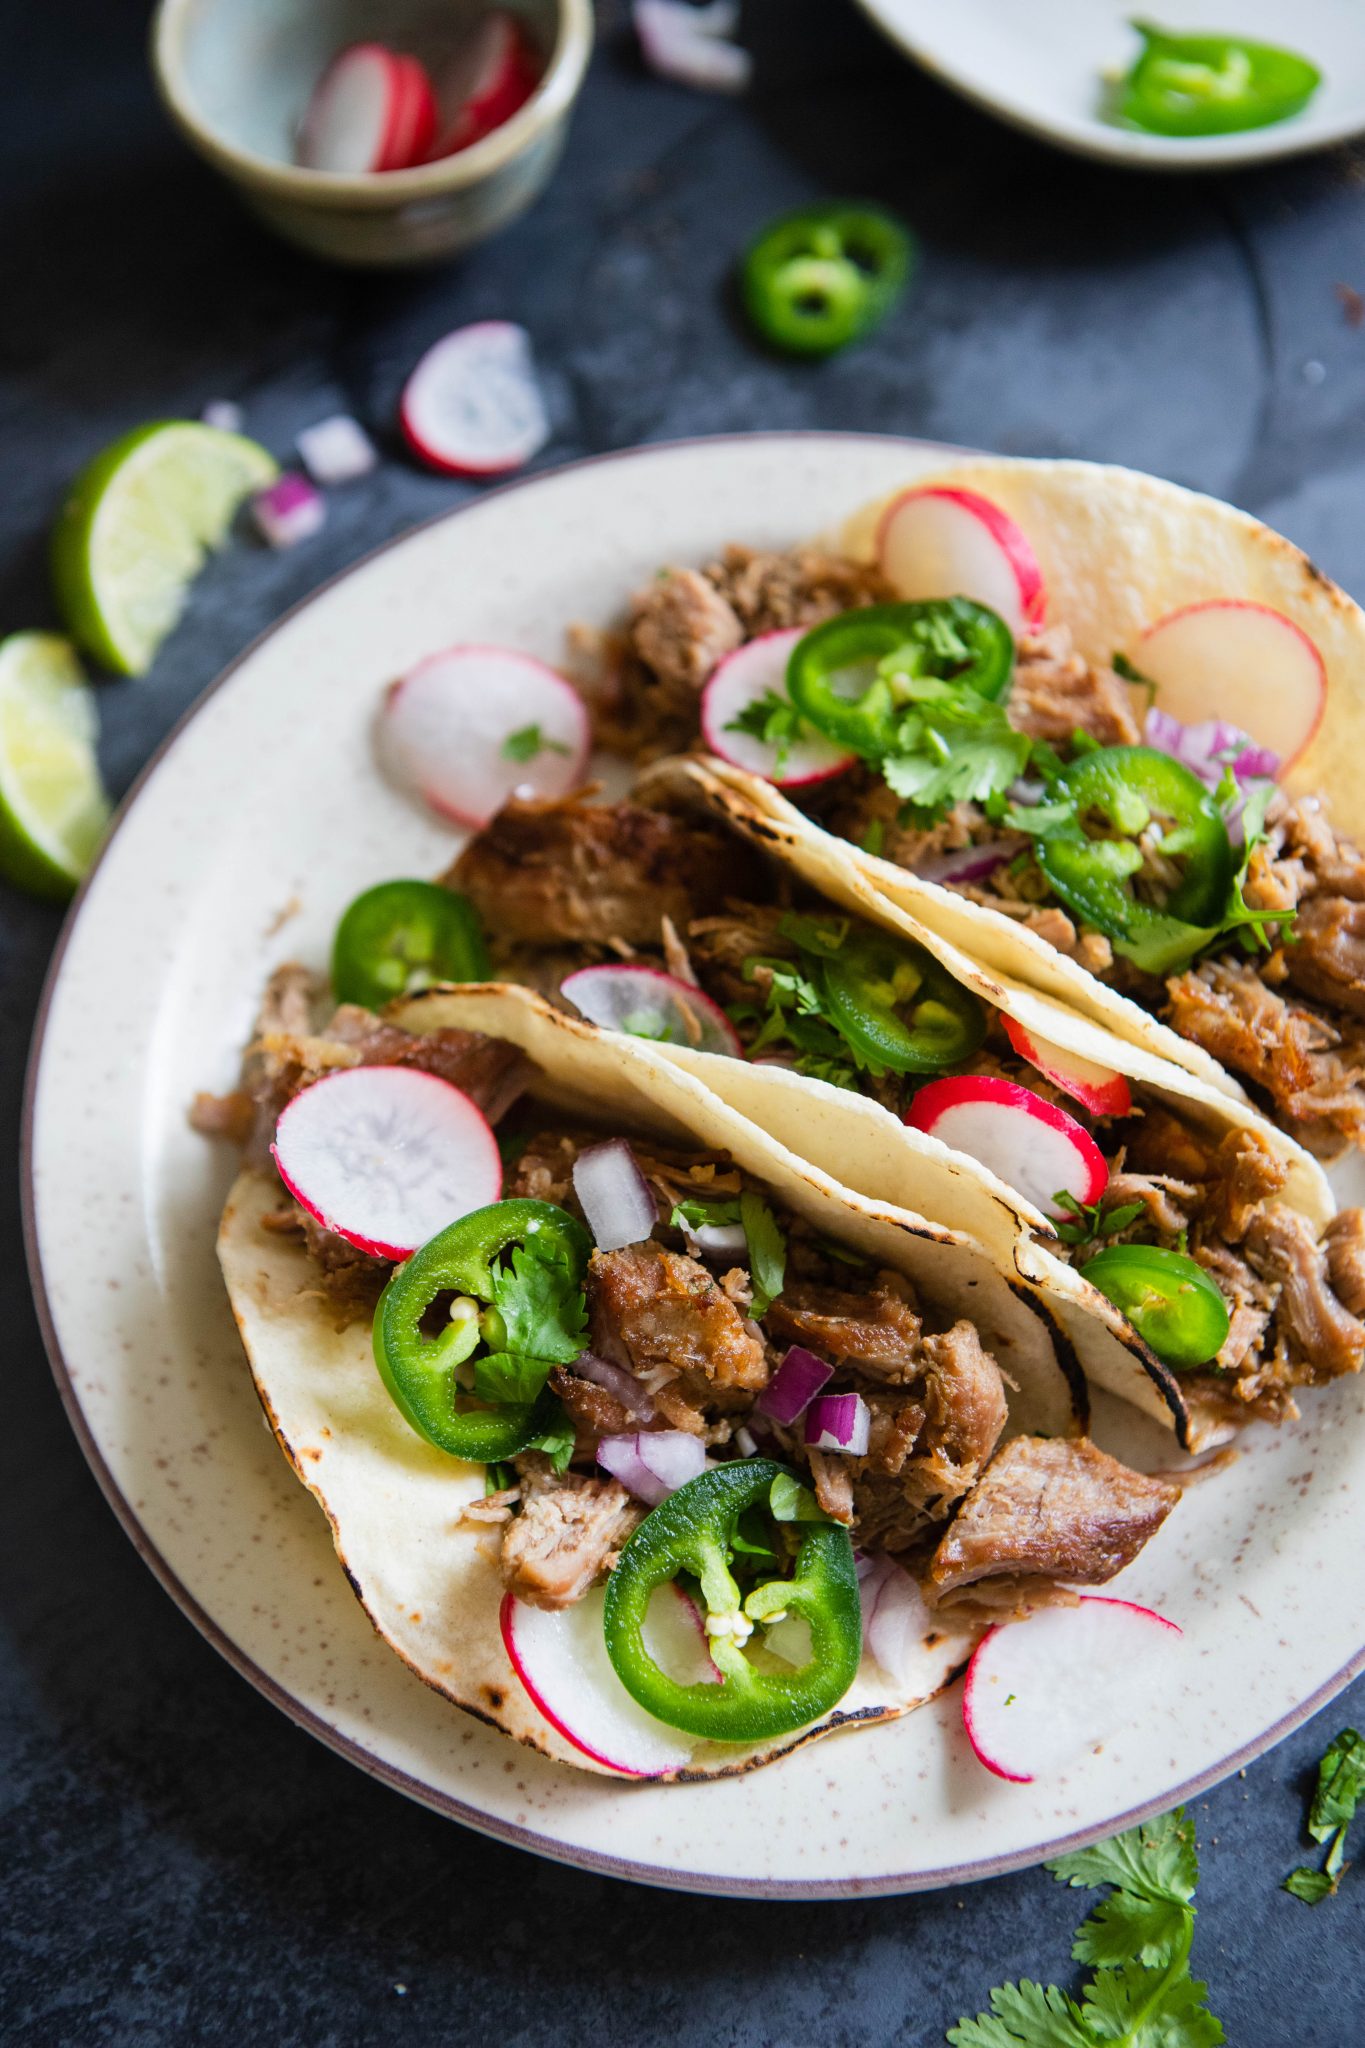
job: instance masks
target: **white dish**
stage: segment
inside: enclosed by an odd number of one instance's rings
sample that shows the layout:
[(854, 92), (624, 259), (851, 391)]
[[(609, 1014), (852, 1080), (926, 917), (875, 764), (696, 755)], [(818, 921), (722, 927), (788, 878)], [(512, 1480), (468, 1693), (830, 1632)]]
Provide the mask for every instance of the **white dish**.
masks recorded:
[[(386, 788), (372, 766), (369, 724), (383, 684), (417, 658), (458, 638), (503, 642), (555, 661), (570, 620), (606, 621), (661, 562), (703, 560), (726, 538), (786, 545), (943, 458), (944, 450), (874, 437), (784, 434), (664, 446), (586, 463), (490, 495), (384, 549), (314, 597), (247, 651), (164, 746), (135, 793), (66, 930), (37, 1032), (26, 1126), (29, 1251), (52, 1362), (78, 1436), (117, 1513), (153, 1570), (223, 1655), (300, 1723), (378, 1777), (487, 1833), (596, 1870), (704, 1891), (811, 1897), (933, 1887), (1020, 1866), (1190, 1796), (1273, 1743), (1365, 1665), (1365, 1383), (1350, 1380), (1306, 1399), (1302, 1424), (1252, 1435), (1240, 1463), (1192, 1492), (1120, 1584), (1124, 1595), (1163, 1610), (1187, 1631), (1176, 1688), (1063, 1784), (1004, 1785), (974, 1763), (960, 1730), (958, 1689), (901, 1723), (824, 1743), (747, 1778), (696, 1787), (617, 1786), (550, 1763), (463, 1716), (421, 1685), (373, 1635), (333, 1557), (326, 1524), (264, 1430), (213, 1258), (214, 1227), (234, 1161), (188, 1129), (184, 1113), (196, 1089), (229, 1087), (265, 973), (286, 956), (323, 962), (336, 916), (360, 886), (397, 874), (437, 872), (451, 856), (455, 836)], [(1170, 1462), (1170, 1440), (1126, 1410), (1106, 1413), (1103, 1440), (1142, 1463)]]
[(1289, 46), (1318, 65), (1324, 80), (1303, 114), (1259, 130), (1205, 138), (1169, 138), (1123, 129), (1101, 118), (1104, 74), (1127, 70), (1141, 47), (1128, 22), (1143, 9), (1106, 0), (954, 0), (860, 0), (866, 11), (915, 61), (983, 109), (1032, 134), (1079, 154), (1149, 169), (1219, 169), (1295, 155), (1338, 143), (1365, 130), (1365, 26), (1357, 0), (1303, 0), (1290, 11), (1278, 0), (1186, 0), (1157, 9), (1152, 19), (1175, 31), (1230, 33)]

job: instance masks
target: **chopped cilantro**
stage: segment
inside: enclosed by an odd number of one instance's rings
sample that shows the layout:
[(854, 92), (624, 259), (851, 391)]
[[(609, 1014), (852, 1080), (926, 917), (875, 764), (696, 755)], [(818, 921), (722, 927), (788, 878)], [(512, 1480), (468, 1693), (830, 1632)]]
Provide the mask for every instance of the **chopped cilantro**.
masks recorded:
[(1365, 1791), (1365, 1738), (1350, 1728), (1343, 1730), (1329, 1746), (1319, 1764), (1318, 1779), (1310, 1809), (1307, 1826), (1310, 1837), (1319, 1844), (1331, 1841), (1326, 1860), (1321, 1870), (1300, 1866), (1285, 1882), (1283, 1888), (1307, 1904), (1315, 1904), (1335, 1893), (1344, 1870), (1346, 1833)]
[(1026, 770), (1032, 749), (1029, 737), (1013, 729), (1003, 708), (968, 686), (928, 676), (898, 678), (899, 694), (908, 701), (897, 722), (894, 743), (879, 766), (891, 789), (922, 814), (934, 814), (962, 801), (984, 802), (1003, 793)]
[(530, 1440), (525, 1448), (539, 1450), (550, 1458), (554, 1471), (561, 1475), (567, 1470), (575, 1449), (575, 1431), (567, 1416), (561, 1414), (561, 1418), (542, 1434)]
[(712, 1199), (686, 1198), (673, 1208), (670, 1217), (671, 1227), (687, 1231), (693, 1231), (708, 1225), (720, 1226), (741, 1221), (739, 1198)]
[(792, 746), (805, 739), (818, 737), (797, 708), (784, 693), (770, 691), (746, 704), (736, 718), (726, 724), (725, 731), (746, 733), (776, 748), (774, 771), (779, 776), (786, 770)]
[(567, 746), (546, 736), (538, 724), (532, 724), (511, 733), (504, 741), (501, 750), (502, 758), (517, 763), (526, 763), (546, 752), (568, 755), (570, 750)]
[(1141, 1201), (1116, 1205), (1106, 1210), (1102, 1200), (1093, 1204), (1082, 1204), (1069, 1191), (1060, 1190), (1053, 1197), (1054, 1206), (1068, 1210), (1074, 1221), (1056, 1223), (1057, 1233), (1062, 1242), (1073, 1246), (1115, 1235), (1127, 1228), (1143, 1214), (1145, 1206)]
[(739, 1207), (748, 1247), (752, 1301), (751, 1316), (759, 1321), (783, 1290), (786, 1264), (786, 1242), (771, 1209), (761, 1196), (747, 1189), (740, 1195)]
[(529, 1235), (523, 1245), (513, 1248), (509, 1263), (493, 1269), (493, 1302), (506, 1331), (502, 1349), (545, 1364), (572, 1362), (586, 1349), (587, 1313), (582, 1288), (572, 1268), (566, 1247)]
[(551, 1368), (550, 1361), (514, 1352), (493, 1352), (477, 1358), (474, 1363), (474, 1392), (480, 1400), (498, 1404), (530, 1405), (537, 1399), (545, 1384)]
[(880, 818), (874, 818), (869, 821), (864, 830), (860, 842), (862, 850), (872, 856), (880, 856), (884, 849), (886, 833), (885, 821)]
[(1242, 858), (1232, 884), (1227, 911), (1215, 936), (1220, 937), (1236, 931), (1245, 950), (1270, 950), (1273, 943), (1268, 927), (1284, 928), (1292, 924), (1295, 914), (1293, 907), (1273, 912), (1247, 904), (1245, 890), (1252, 856), (1268, 836), (1265, 825), (1267, 807), (1276, 787), (1272, 781), (1255, 780), (1243, 791), (1231, 767), (1227, 767), (1214, 798), (1224, 813), (1242, 801), (1241, 826), (1243, 837)]
[(1140, 671), (1127, 655), (1116, 651), (1111, 657), (1110, 668), (1124, 680), (1142, 689), (1146, 694), (1148, 710), (1156, 703), (1157, 685), (1148, 677)]
[(485, 1466), (484, 1491), (486, 1496), (512, 1488), (516, 1483), (516, 1474), (510, 1465), (503, 1463), (493, 1463)]
[(1093, 1967), (1078, 2001), (1058, 1987), (1024, 1981), (999, 1987), (990, 1993), (991, 2011), (959, 2022), (946, 2036), (953, 2048), (1151, 2048), (1216, 2048), (1226, 2039), (1221, 2023), (1206, 2009), (1206, 1986), (1189, 1975), (1198, 1869), (1193, 1827), (1182, 1810), (1047, 1865), (1054, 1876), (1073, 1887), (1113, 1887), (1076, 1933), (1072, 1958)]

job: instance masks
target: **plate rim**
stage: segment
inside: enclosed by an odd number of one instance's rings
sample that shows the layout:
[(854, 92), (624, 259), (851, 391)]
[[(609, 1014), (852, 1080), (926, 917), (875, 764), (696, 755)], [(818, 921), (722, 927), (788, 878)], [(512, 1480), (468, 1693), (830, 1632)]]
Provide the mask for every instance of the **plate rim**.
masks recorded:
[[(1365, 133), (1365, 107), (1357, 117), (1345, 117), (1306, 138), (1288, 122), (1229, 136), (1204, 138), (1164, 137), (1097, 124), (1099, 133), (1069, 131), (1045, 117), (1001, 100), (957, 67), (946, 64), (912, 32), (891, 20), (882, 0), (857, 0), (858, 7), (880, 34), (941, 85), (1006, 126), (1074, 156), (1118, 167), (1164, 175), (1207, 174), (1286, 160), (1336, 148)], [(1199, 146), (1210, 140), (1224, 144), (1215, 153)]]
[(1365, 1641), (1343, 1667), (1254, 1738), (1173, 1789), (1098, 1824), (967, 1864), (866, 1878), (724, 1879), (563, 1843), (531, 1826), (498, 1818), (404, 1771), (303, 1704), (216, 1623), (150, 1539), (111, 1470), (80, 1402), (57, 1332), (38, 1243), (35, 1140), (37, 1094), (48, 1025), (65, 959), (96, 877), (128, 816), (192, 722), (264, 644), (349, 577), (414, 538), (504, 496), (592, 467), (677, 451), (766, 442), (866, 442), (963, 456), (977, 451), (919, 437), (837, 429), (762, 429), (736, 433), (682, 437), (592, 453), (482, 491), (391, 536), (329, 576), (262, 629), (181, 712), (138, 772), (115, 812), (108, 834), (68, 909), (52, 950), (35, 1015), (23, 1083), (19, 1160), (22, 1233), (27, 1270), (44, 1351), (69, 1425), (101, 1492), (136, 1553), (205, 1641), (286, 1719), (367, 1775), (417, 1803), (484, 1836), (591, 1874), (697, 1895), (775, 1900), (834, 1900), (929, 1892), (1006, 1875), (1107, 1838), (1198, 1796), (1272, 1748), (1337, 1696), (1365, 1669)]

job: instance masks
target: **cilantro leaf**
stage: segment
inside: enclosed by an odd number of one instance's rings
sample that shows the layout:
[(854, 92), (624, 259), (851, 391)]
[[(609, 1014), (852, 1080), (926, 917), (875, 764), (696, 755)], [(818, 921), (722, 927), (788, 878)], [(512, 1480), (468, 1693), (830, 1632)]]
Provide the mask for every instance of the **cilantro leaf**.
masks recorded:
[(1106, 1210), (1102, 1200), (1093, 1204), (1083, 1204), (1067, 1190), (1059, 1190), (1053, 1197), (1053, 1206), (1067, 1210), (1074, 1220), (1056, 1223), (1057, 1233), (1062, 1242), (1074, 1246), (1117, 1234), (1126, 1229), (1144, 1213), (1145, 1205), (1140, 1201), (1116, 1205)]
[(740, 1218), (746, 1235), (753, 1300), (750, 1314), (759, 1321), (783, 1290), (786, 1264), (786, 1243), (770, 1207), (758, 1194), (746, 1189), (740, 1196)]
[(885, 820), (878, 818), (872, 818), (865, 827), (860, 841), (861, 849), (868, 854), (875, 857), (881, 855), (885, 846), (886, 827)]
[(1334, 1895), (1337, 1889), (1337, 1879), (1328, 1876), (1325, 1870), (1317, 1870), (1301, 1865), (1284, 1882), (1282, 1888), (1303, 1902), (1314, 1906), (1326, 1897)]
[(1074, 1888), (1109, 1885), (1145, 1898), (1173, 1899), (1185, 1905), (1192, 1899), (1199, 1875), (1193, 1824), (1181, 1809), (1114, 1837), (1050, 1861), (1046, 1866), (1053, 1876)]
[(921, 812), (938, 812), (960, 801), (984, 802), (1005, 792), (1028, 765), (1032, 742), (1012, 727), (1002, 706), (968, 686), (929, 676), (897, 678), (897, 694), (907, 705), (897, 721), (894, 740), (880, 766), (891, 789)]
[(524, 1448), (539, 1450), (549, 1457), (554, 1471), (561, 1476), (567, 1470), (575, 1449), (575, 1431), (567, 1416), (561, 1415), (561, 1419), (528, 1443)]
[(673, 1207), (670, 1217), (671, 1227), (690, 1232), (708, 1225), (723, 1225), (740, 1221), (740, 1205), (737, 1198), (714, 1200), (688, 1197)]
[(537, 1399), (548, 1378), (550, 1365), (548, 1361), (513, 1352), (496, 1352), (479, 1357), (474, 1362), (474, 1391), (480, 1400), (500, 1404), (530, 1405)]
[(819, 738), (798, 709), (783, 692), (769, 691), (750, 701), (724, 729), (728, 731), (745, 733), (776, 748), (775, 771), (780, 777), (787, 766), (792, 746), (808, 738)]
[(949, 2030), (946, 2038), (952, 2048), (1094, 2048), (1096, 2038), (1087, 2028), (1080, 2010), (1068, 1996), (1055, 1986), (1044, 1987), (1027, 1979), (1019, 1983), (1002, 1985), (991, 1992), (991, 2012), (979, 2014), (975, 2020), (965, 2019)]
[(1122, 1964), (1135, 1957), (1146, 1966), (1168, 1963), (1186, 1928), (1187, 1909), (1179, 1900), (1163, 1896), (1143, 1897), (1121, 1889), (1110, 1894), (1096, 1907), (1077, 1932), (1071, 1952), (1075, 1961), (1106, 1967)]
[(530, 724), (509, 734), (502, 744), (501, 753), (504, 759), (517, 763), (526, 763), (546, 752), (568, 755), (570, 750), (567, 746), (546, 736), (538, 724)]
[(1318, 1782), (1309, 1815), (1308, 1832), (1320, 1844), (1336, 1829), (1350, 1823), (1365, 1792), (1365, 1740), (1355, 1729), (1344, 1729), (1331, 1743), (1320, 1762)]
[(505, 1326), (505, 1350), (534, 1360), (568, 1364), (581, 1355), (587, 1344), (587, 1311), (580, 1280), (564, 1246), (558, 1246), (533, 1234), (512, 1250), (508, 1264), (494, 1268), (492, 1276), (493, 1303)]
[(1081, 2009), (1090, 2030), (1088, 2040), (1113, 2044), (1113, 2048), (1218, 2048), (1226, 2039), (1221, 2022), (1206, 2010), (1207, 1985), (1190, 1977), (1183, 1966), (1151, 1969), (1134, 1960), (1119, 1969), (1101, 1969), (1083, 1992)]

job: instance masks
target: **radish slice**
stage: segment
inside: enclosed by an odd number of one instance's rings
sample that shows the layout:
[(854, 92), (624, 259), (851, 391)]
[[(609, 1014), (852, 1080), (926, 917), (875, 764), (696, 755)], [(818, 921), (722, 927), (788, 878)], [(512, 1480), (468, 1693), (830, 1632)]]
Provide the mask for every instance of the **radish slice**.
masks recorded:
[(735, 1029), (719, 1006), (701, 991), (662, 970), (623, 964), (593, 967), (574, 971), (561, 984), (560, 993), (593, 1024), (658, 1042), (692, 1047), (700, 1051), (742, 1057), (742, 1046)]
[(518, 18), (504, 10), (495, 10), (484, 17), (441, 76), (439, 90), (441, 135), (431, 152), (433, 161), (470, 146), (507, 120), (531, 97), (539, 81), (541, 66), (535, 49)]
[[(538, 1710), (575, 1747), (606, 1768), (634, 1777), (658, 1777), (687, 1767), (695, 1750), (693, 1740), (647, 1713), (629, 1694), (617, 1676), (606, 1651), (603, 1620), (604, 1590), (598, 1587), (568, 1609), (553, 1611), (536, 1608), (507, 1593), (499, 1613), (503, 1642), (515, 1672)], [(681, 1588), (669, 1584), (653, 1596), (642, 1633), (649, 1652), (662, 1669), (682, 1683), (717, 1682), (720, 1676), (709, 1658), (701, 1613)]]
[(1015, 1019), (1002, 1014), (1001, 1022), (1014, 1050), (1055, 1085), (1079, 1101), (1088, 1112), (1097, 1117), (1125, 1117), (1133, 1111), (1131, 1091), (1126, 1077), (1101, 1065), (1058, 1047), (1031, 1033)]
[(550, 424), (537, 382), (529, 337), (522, 327), (506, 321), (484, 321), (454, 331), (430, 348), (407, 379), (400, 405), (400, 428), (418, 459), (442, 473), (476, 478), (502, 474), (523, 466), (549, 440)]
[(580, 696), (562, 676), (531, 656), (494, 647), (467, 644), (429, 657), (388, 690), (379, 722), (377, 744), (382, 766), (401, 786), (415, 789), (433, 810), (459, 824), (482, 828), (512, 796), (555, 800), (581, 783), (591, 744), (589, 717)]
[(1070, 1114), (1016, 1083), (995, 1076), (959, 1076), (931, 1081), (918, 1091), (904, 1117), (905, 1123), (976, 1159), (1045, 1213), (1056, 1213), (1056, 1195), (1066, 1191), (1084, 1206), (1100, 1201), (1108, 1182), (1108, 1166), (1094, 1140)]
[(302, 167), (336, 175), (356, 175), (404, 169), (422, 160), (430, 145), (436, 122), (435, 98), (425, 70), (414, 57), (400, 56), (376, 43), (359, 43), (344, 49), (329, 65), (314, 90), (301, 126), (297, 154)]
[(708, 748), (722, 760), (785, 789), (821, 783), (845, 771), (858, 758), (816, 735), (795, 741), (785, 748), (747, 732), (732, 730), (733, 722), (751, 705), (764, 697), (775, 697), (788, 706), (787, 667), (792, 650), (805, 635), (802, 628), (770, 632), (740, 647), (722, 660), (702, 692), (700, 712), (701, 731)]
[(1311, 639), (1293, 622), (1264, 604), (1241, 600), (1213, 600), (1172, 612), (1145, 631), (1132, 655), (1134, 664), (1157, 688), (1160, 708), (1188, 725), (1214, 717), (1230, 717), (1261, 746), (1275, 751), (1287, 767), (1306, 749), (1321, 724), (1328, 690), (1324, 661)]
[(1047, 603), (1041, 568), (1023, 531), (997, 504), (970, 490), (933, 486), (900, 494), (883, 515), (876, 543), (882, 571), (905, 600), (925, 600), (964, 596), (997, 611), (1016, 635), (1041, 625)]
[(497, 1141), (485, 1117), (469, 1097), (443, 1079), (413, 1068), (367, 1065), (335, 1072), (305, 1088), (288, 1104), (279, 1119), (271, 1151), (287, 1189), (317, 1222), (368, 1254), (402, 1260), (451, 1222), (499, 1199), (503, 1180)]
[(1119, 1729), (1140, 1718), (1149, 1702), (1161, 1695), (1182, 1629), (1150, 1609), (1106, 1597), (1083, 1596), (1077, 1606), (1043, 1610), (1022, 1621), (990, 1629), (978, 1646), (968, 1668), (963, 1697), (963, 1724), (976, 1757), (995, 1775), (1021, 1784), (1066, 1772)]

